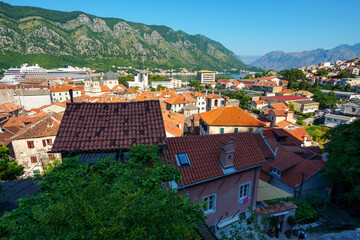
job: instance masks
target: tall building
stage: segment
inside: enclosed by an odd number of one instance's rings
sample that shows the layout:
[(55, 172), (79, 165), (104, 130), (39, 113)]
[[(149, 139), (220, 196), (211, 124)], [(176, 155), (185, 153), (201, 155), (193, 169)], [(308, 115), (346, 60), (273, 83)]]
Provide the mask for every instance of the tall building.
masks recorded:
[(198, 71), (197, 74), (197, 79), (201, 81), (201, 84), (210, 84), (210, 83), (215, 81), (215, 72), (213, 71), (204, 70), (202, 71)]
[(144, 89), (148, 88), (148, 73), (142, 72), (138, 73), (135, 73), (134, 76), (134, 81), (131, 81), (127, 82), (128, 88), (134, 87), (138, 87), (140, 91), (141, 90), (146, 90)]

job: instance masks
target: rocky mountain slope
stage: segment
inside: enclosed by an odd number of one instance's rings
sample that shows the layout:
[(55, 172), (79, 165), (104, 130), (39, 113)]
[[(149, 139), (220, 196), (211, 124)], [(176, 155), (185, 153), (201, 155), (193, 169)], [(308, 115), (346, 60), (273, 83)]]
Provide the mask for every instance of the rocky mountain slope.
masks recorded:
[(346, 60), (354, 58), (360, 56), (360, 43), (353, 45), (348, 45), (344, 44), (329, 50), (322, 49), (318, 49), (309, 51), (299, 52), (286, 53), (281, 51), (276, 51), (270, 52), (265, 55), (251, 64), (255, 66), (267, 69), (280, 70), (294, 68), (316, 64), (323, 62), (334, 62), (338, 60)]
[(221, 44), (202, 35), (190, 35), (180, 31), (175, 31), (168, 27), (129, 22), (121, 19), (113, 18), (102, 18), (80, 12), (63, 12), (31, 7), (12, 6), (0, 1), (0, 67), (6, 67), (12, 65), (18, 65), (26, 61), (30, 63), (38, 63), (45, 67), (55, 67), (67, 64), (80, 66), (107, 67), (113, 65), (144, 67), (174, 68), (185, 67), (189, 69), (211, 69), (215, 70), (236, 69), (253, 69), (239, 60), (236, 55)]

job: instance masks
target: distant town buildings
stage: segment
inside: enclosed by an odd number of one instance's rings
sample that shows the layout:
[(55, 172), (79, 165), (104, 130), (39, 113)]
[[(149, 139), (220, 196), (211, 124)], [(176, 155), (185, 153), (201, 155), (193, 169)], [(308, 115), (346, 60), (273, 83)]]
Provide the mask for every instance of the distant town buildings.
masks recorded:
[(128, 84), (127, 87), (129, 88), (134, 87), (138, 87), (139, 90), (144, 90), (148, 88), (148, 73), (144, 72), (139, 72), (134, 74), (134, 81), (128, 81), (127, 84)]
[(210, 83), (215, 81), (215, 72), (213, 71), (204, 70), (202, 71), (198, 71), (197, 74), (197, 81), (198, 79), (201, 83), (202, 84), (210, 84)]

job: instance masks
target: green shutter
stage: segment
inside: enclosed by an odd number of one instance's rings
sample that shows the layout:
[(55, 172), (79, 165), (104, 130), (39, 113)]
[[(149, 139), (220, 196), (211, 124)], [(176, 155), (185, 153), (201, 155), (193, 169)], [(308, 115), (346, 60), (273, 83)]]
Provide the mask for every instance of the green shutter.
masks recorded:
[(237, 133), (238, 133), (238, 128), (234, 128), (234, 132)]
[(224, 128), (220, 128), (220, 133), (223, 134), (224, 132)]

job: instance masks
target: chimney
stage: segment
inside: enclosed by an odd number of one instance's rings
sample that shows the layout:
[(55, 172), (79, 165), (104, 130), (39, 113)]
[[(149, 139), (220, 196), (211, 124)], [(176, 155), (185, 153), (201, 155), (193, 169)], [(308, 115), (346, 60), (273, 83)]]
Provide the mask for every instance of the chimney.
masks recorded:
[(288, 111), (286, 114), (286, 121), (291, 122), (292, 122), (294, 121), (293, 114), (294, 116), (294, 112), (292, 111)]
[(225, 168), (229, 168), (234, 166), (234, 156), (236, 145), (236, 140), (232, 138), (228, 137), (227, 137), (220, 141), (221, 154), (220, 157), (220, 161), (223, 167)]
[(69, 96), (70, 94), (71, 103), (73, 103), (73, 89), (69, 89)]
[(224, 96), (225, 102), (225, 106), (228, 106), (229, 102), (229, 98), (230, 99), (227, 95), (225, 98)]

